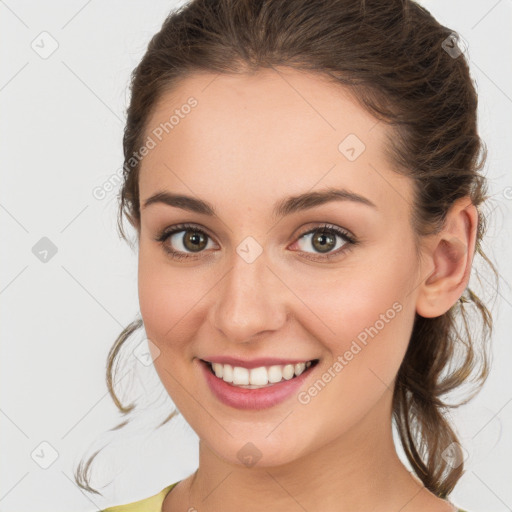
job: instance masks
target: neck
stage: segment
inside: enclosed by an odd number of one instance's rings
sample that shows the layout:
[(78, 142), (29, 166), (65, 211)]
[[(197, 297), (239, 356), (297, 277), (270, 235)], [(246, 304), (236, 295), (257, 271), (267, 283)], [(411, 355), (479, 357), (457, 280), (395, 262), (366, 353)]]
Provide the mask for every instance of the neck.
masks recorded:
[(382, 401), (359, 423), (350, 430), (319, 449), (284, 465), (267, 467), (254, 466), (250, 468), (230, 463), (222, 459), (203, 442), (200, 443), (200, 461), (198, 470), (187, 481), (179, 500), (186, 504), (185, 509), (194, 509), (206, 512), (222, 510), (226, 512), (244, 511), (279, 510), (283, 512), (301, 510), (321, 510), (327, 512), (355, 512), (372, 510), (408, 512), (414, 510), (452, 510), (447, 504), (426, 490), (417, 478), (413, 477), (398, 458), (393, 441), (391, 423), (391, 394), (385, 393)]

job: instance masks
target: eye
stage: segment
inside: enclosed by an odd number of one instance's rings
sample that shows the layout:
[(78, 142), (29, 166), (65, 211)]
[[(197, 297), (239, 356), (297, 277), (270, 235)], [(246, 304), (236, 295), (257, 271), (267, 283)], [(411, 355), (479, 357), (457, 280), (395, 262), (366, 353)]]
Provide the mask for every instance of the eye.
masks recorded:
[[(306, 254), (312, 254), (304, 250), (311, 246), (314, 250), (319, 251), (316, 255), (310, 256), (304, 256), (305, 258), (319, 261), (335, 257), (348, 250), (358, 243), (353, 235), (339, 227), (327, 224), (324, 224), (306, 232), (300, 236), (296, 243), (302, 251), (306, 252)], [(310, 239), (302, 243), (300, 241), (306, 237)], [(341, 239), (340, 243), (337, 242), (336, 238)]]
[[(299, 245), (300, 251), (311, 254), (304, 250), (310, 245), (315, 250), (320, 251), (315, 255), (303, 255), (304, 258), (319, 261), (336, 257), (358, 243), (354, 236), (341, 228), (328, 224), (324, 224), (302, 234), (294, 244)], [(173, 259), (179, 259), (195, 258), (194, 253), (202, 253), (207, 247), (210, 236), (201, 228), (193, 224), (178, 224), (159, 233), (155, 239), (161, 244), (166, 252), (171, 255)], [(300, 243), (306, 237), (311, 237), (308, 242)], [(338, 244), (336, 238), (341, 239), (341, 243)]]
[(173, 258), (180, 259), (194, 257), (187, 254), (201, 252), (206, 248), (209, 235), (199, 227), (192, 224), (180, 224), (164, 230), (154, 239), (161, 243), (165, 251), (169, 253)]

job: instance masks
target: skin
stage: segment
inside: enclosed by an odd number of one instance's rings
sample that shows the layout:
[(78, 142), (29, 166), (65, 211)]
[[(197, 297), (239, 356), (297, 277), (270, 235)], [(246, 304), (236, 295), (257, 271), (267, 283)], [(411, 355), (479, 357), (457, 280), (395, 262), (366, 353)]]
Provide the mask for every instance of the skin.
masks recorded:
[[(416, 312), (429, 318), (441, 315), (455, 303), (467, 285), (475, 241), (477, 211), (466, 197), (453, 205), (444, 230), (417, 243), (411, 222), (412, 179), (394, 172), (384, 153), (388, 128), (371, 117), (342, 89), (319, 76), (285, 68), (260, 71), (252, 75), (192, 75), (160, 99), (147, 124), (146, 136), (192, 96), (199, 102), (143, 159), (139, 181), (141, 206), (154, 193), (166, 190), (210, 201), (220, 217), (216, 218), (158, 203), (142, 208), (139, 235), (139, 303), (156, 370), (178, 409), (200, 438), (199, 470), (179, 483), (164, 501), (163, 512), (194, 509), (201, 511), (321, 510), (326, 512), (389, 511), (449, 512), (454, 506), (427, 491), (398, 459), (391, 432), (391, 403), (394, 381), (408, 344)], [(402, 310), (305, 406), (294, 396), (279, 405), (259, 411), (242, 411), (223, 404), (211, 393), (194, 359), (215, 355), (232, 355), (249, 359), (263, 356), (321, 360), (301, 389), (307, 389), (348, 350), (357, 335), (373, 324), (397, 302)], [(350, 201), (331, 202), (276, 220), (270, 214), (275, 203), (285, 197), (332, 186), (349, 190), (368, 198), (377, 208)], [(209, 234), (207, 247), (197, 254), (183, 244), (183, 231), (165, 243), (192, 256), (187, 260), (173, 259), (155, 239), (162, 229), (184, 222), (196, 223)], [(325, 222), (349, 231), (360, 241), (327, 261), (306, 233)], [(349, 161), (337, 148), (347, 134), (355, 134), (367, 147), (355, 161)], [(236, 252), (238, 245), (250, 235), (264, 251), (250, 265)], [(236, 454), (249, 441), (262, 453), (256, 465), (247, 468)], [(346, 242), (337, 235), (335, 251)]]

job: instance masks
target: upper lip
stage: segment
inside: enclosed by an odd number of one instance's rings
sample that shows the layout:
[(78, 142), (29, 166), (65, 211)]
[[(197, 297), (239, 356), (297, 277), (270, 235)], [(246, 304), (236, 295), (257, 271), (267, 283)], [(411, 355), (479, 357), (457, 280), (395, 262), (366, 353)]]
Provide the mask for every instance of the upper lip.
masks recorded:
[(270, 358), (258, 358), (250, 360), (244, 360), (239, 358), (226, 356), (212, 356), (208, 357), (202, 358), (203, 361), (222, 364), (227, 364), (234, 366), (243, 367), (249, 369), (266, 366), (280, 365), (304, 363), (315, 360), (314, 358), (308, 359), (292, 359)]

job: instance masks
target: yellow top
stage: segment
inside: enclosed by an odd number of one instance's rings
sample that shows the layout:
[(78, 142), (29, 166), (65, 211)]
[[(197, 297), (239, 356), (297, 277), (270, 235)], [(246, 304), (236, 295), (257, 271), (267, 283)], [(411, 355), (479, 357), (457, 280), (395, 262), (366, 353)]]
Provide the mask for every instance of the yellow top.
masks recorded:
[(164, 499), (170, 491), (179, 481), (166, 487), (161, 491), (153, 496), (134, 502), (128, 504), (115, 506), (105, 509), (100, 512), (161, 512)]
[[(162, 508), (163, 502), (168, 493), (172, 490), (173, 487), (179, 483), (179, 481), (166, 487), (161, 491), (155, 495), (148, 498), (127, 504), (110, 507), (101, 511), (102, 512), (162, 512)], [(458, 509), (458, 512), (467, 512), (461, 509)]]

